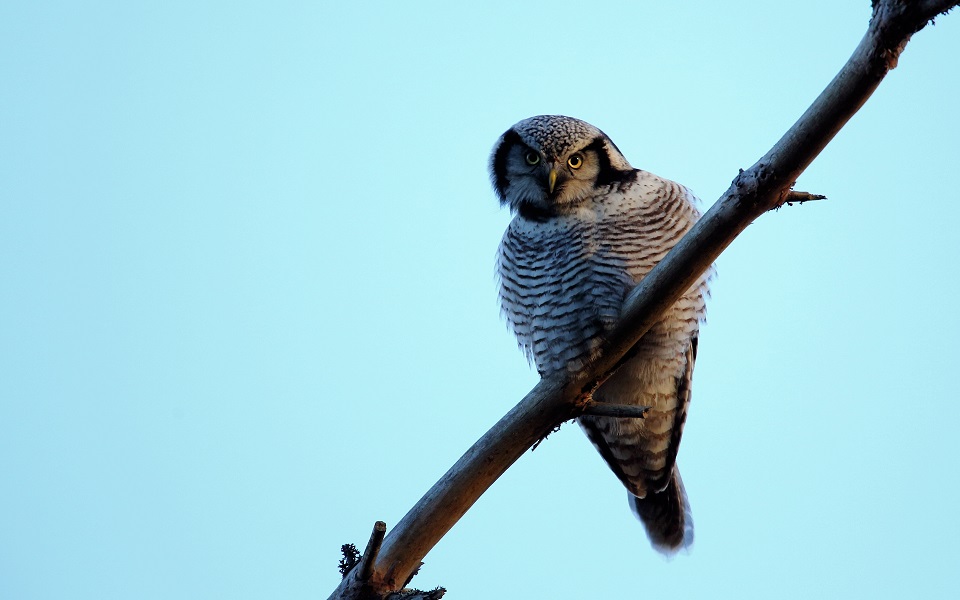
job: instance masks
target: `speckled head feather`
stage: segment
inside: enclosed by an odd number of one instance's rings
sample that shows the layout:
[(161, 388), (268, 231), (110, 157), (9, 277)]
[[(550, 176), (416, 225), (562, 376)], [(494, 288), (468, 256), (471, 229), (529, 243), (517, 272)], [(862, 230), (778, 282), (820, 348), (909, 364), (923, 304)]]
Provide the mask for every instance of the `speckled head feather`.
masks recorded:
[(549, 156), (559, 157), (579, 148), (575, 147), (583, 144), (585, 140), (591, 140), (599, 136), (606, 137), (599, 129), (581, 120), (569, 117), (556, 115), (540, 115), (523, 120), (514, 125), (512, 129), (517, 132), (521, 139), (531, 147), (538, 148)]
[[(522, 214), (551, 215), (582, 200), (588, 189), (586, 178), (591, 178), (589, 189), (621, 181), (634, 170), (611, 139), (598, 128), (581, 120), (561, 115), (539, 115), (518, 122), (501, 136), (492, 153), (490, 167), (492, 184), (501, 202)], [(540, 178), (537, 182), (522, 177), (524, 168), (521, 157), (528, 149), (536, 152), (543, 162), (538, 166)], [(574, 153), (592, 153), (596, 155), (595, 165), (576, 174), (565, 166), (565, 161)], [(545, 168), (547, 163), (557, 167), (558, 191), (545, 189), (549, 169)], [(583, 184), (578, 186), (577, 179)], [(534, 165), (527, 165), (533, 170)]]

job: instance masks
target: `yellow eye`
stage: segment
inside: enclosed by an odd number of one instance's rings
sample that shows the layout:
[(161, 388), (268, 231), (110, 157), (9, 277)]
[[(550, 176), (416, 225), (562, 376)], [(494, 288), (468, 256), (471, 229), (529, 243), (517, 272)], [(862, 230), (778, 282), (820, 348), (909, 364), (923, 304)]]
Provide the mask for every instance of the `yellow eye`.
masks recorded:
[(568, 165), (573, 169), (579, 169), (583, 164), (583, 157), (579, 154), (573, 154), (567, 161)]
[(532, 150), (527, 152), (525, 156), (525, 160), (527, 164), (532, 166), (538, 164), (540, 160), (539, 154)]

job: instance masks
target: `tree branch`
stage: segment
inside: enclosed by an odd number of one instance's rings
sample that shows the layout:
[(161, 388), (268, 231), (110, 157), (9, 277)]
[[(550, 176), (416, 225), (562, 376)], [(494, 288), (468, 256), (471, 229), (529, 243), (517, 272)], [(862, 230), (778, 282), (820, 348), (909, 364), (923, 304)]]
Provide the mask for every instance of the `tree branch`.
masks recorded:
[[(729, 189), (628, 296), (620, 320), (594, 360), (575, 373), (561, 374), (541, 380), (528, 394), (463, 455), (390, 532), (383, 543), (367, 582), (367, 590), (383, 596), (403, 586), (428, 552), (492, 483), (534, 443), (562, 422), (575, 417), (586, 407), (580, 398), (592, 390), (598, 380), (617, 367), (636, 342), (684, 292), (690, 288), (723, 251), (750, 223), (766, 211), (792, 201), (790, 188), (804, 170), (869, 97), (896, 62), (911, 36), (940, 14), (944, 14), (960, 1), (936, 0), (875, 0), (867, 32), (846, 64), (803, 115), (757, 163), (737, 175)], [(331, 598), (360, 598), (354, 569), (334, 592)]]

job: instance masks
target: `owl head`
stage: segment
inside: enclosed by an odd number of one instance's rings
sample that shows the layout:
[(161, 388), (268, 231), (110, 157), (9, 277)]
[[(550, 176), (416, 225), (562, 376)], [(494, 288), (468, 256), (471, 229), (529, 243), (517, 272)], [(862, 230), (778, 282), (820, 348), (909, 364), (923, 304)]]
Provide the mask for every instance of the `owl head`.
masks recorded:
[(633, 169), (610, 138), (597, 128), (583, 121), (566, 116), (542, 115), (520, 121), (501, 136), (492, 153), (490, 164), (492, 182), (501, 203), (509, 206), (511, 210), (526, 217), (540, 220), (571, 212), (592, 199), (600, 188), (621, 182), (633, 173)]

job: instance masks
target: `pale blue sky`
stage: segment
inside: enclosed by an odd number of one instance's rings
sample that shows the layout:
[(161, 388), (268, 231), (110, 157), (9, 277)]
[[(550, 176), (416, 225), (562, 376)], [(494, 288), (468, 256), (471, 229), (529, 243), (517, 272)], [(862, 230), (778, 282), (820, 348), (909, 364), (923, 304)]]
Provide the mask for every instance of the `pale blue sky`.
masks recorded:
[[(336, 586), (340, 544), (364, 544), (375, 519), (392, 525), (473, 441), (537, 381), (497, 314), (493, 254), (510, 216), (497, 206), (485, 170), (497, 136), (519, 119), (542, 113), (568, 113), (605, 129), (634, 165), (685, 183), (710, 204), (784, 132), (836, 72), (865, 31), (870, 2), (771, 3), (758, 0), (722, 3), (452, 3), (8, 2), (0, 5), (0, 571), (0, 598), (324, 598)], [(507, 473), (432, 552), (415, 584), (448, 586), (451, 598), (482, 598), (493, 588), (513, 597), (953, 598), (960, 587), (957, 370), (960, 134), (960, 15), (949, 15), (914, 37), (896, 70), (797, 184), (831, 199), (763, 216), (722, 256), (700, 348), (692, 409), (679, 458), (698, 530), (693, 552), (666, 562), (651, 549), (618, 484), (574, 424), (566, 426)]]

